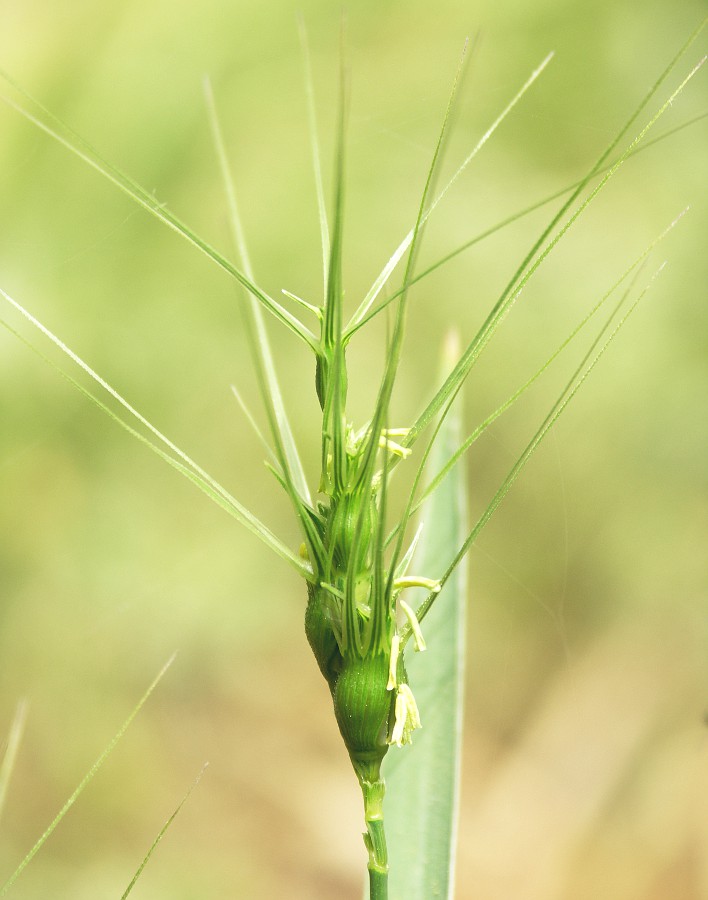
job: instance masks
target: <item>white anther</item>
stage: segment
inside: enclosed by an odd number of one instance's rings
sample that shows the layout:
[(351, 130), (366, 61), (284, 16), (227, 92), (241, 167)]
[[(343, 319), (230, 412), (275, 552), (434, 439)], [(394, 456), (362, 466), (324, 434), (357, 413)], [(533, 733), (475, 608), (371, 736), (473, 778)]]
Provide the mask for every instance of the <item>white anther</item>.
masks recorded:
[(406, 616), (410, 625), (414, 638), (415, 650), (423, 652), (426, 648), (426, 643), (422, 634), (420, 624), (412, 608), (404, 601), (399, 598), (399, 603), (402, 610)]

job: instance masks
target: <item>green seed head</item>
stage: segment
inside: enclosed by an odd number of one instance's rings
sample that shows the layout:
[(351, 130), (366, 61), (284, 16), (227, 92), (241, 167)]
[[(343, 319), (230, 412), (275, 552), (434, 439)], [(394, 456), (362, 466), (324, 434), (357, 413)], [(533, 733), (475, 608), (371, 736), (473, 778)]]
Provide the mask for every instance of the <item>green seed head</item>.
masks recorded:
[(333, 598), (325, 590), (308, 583), (308, 602), (305, 615), (305, 628), (306, 636), (321, 672), (327, 681), (331, 691), (334, 691), (334, 686), (342, 665), (342, 658), (334, 632), (333, 625)]
[(361, 658), (356, 656), (346, 657), (343, 661), (343, 667), (337, 679), (333, 695), (335, 715), (345, 744), (356, 768), (370, 764), (379, 765), (388, 749), (389, 730), (395, 699), (395, 693), (387, 689), (389, 670), (389, 659), (384, 653), (378, 653)]
[(332, 500), (327, 528), (326, 540), (331, 549), (334, 568), (344, 573), (347, 569), (354, 554), (354, 570), (358, 575), (370, 567), (372, 543), (376, 532), (377, 514), (375, 501), (372, 497), (367, 501), (358, 493), (345, 493)]

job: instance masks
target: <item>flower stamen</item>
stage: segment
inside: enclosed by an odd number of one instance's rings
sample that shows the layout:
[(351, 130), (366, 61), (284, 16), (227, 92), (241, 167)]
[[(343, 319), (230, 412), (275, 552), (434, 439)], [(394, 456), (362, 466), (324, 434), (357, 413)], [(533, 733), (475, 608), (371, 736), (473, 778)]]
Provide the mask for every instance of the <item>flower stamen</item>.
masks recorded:
[(416, 702), (412, 692), (407, 684), (403, 683), (398, 687), (395, 705), (395, 717), (394, 726), (390, 737), (389, 744), (395, 744), (399, 747), (412, 742), (411, 734), (414, 729), (422, 727)]
[(412, 608), (404, 601), (399, 599), (399, 604), (407, 619), (410, 625), (414, 639), (415, 649), (421, 652), (426, 649), (426, 643), (422, 634), (420, 624)]

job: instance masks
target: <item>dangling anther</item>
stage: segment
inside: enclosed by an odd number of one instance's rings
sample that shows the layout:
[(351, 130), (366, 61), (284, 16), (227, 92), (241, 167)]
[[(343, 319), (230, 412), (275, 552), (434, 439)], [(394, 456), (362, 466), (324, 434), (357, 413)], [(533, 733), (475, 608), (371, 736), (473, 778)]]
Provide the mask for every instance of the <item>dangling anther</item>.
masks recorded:
[(407, 619), (410, 625), (414, 640), (415, 648), (418, 651), (424, 651), (426, 648), (426, 643), (422, 634), (420, 624), (412, 608), (404, 601), (399, 598), (399, 604)]

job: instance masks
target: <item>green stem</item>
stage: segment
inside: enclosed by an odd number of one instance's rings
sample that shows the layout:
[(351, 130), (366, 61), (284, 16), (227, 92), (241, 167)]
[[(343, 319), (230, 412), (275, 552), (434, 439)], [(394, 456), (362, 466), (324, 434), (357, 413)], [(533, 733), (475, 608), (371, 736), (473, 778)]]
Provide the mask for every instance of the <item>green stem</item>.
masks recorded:
[(385, 872), (379, 872), (369, 868), (370, 900), (387, 900), (388, 896), (388, 874)]
[(370, 890), (370, 900), (388, 900), (388, 858), (383, 819), (383, 802), (385, 791), (385, 783), (383, 779), (379, 779), (372, 781), (360, 780), (364, 801), (365, 818), (367, 831), (364, 835), (364, 840), (369, 856), (368, 866)]

